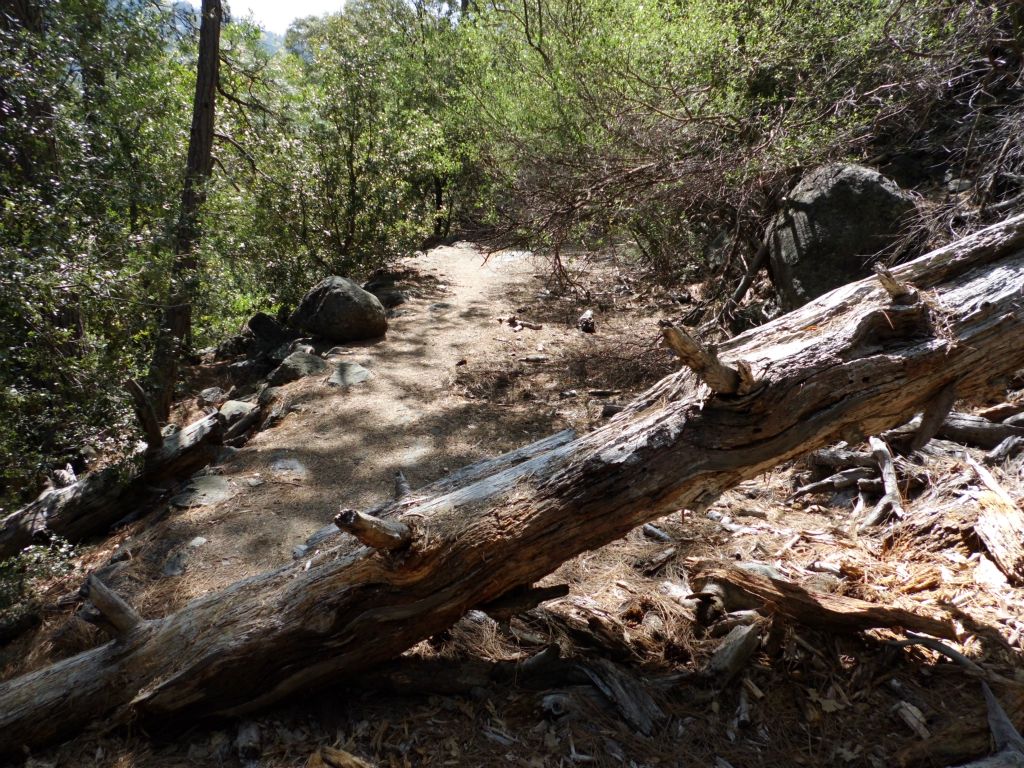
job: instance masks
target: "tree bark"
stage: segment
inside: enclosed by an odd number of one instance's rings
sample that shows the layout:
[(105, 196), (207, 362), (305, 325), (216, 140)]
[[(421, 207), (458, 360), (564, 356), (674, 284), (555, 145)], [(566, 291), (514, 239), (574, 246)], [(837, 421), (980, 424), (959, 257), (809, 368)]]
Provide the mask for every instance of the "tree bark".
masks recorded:
[(205, 184), (212, 172), (214, 131), (215, 103), (219, 71), (219, 43), (222, 12), (220, 0), (202, 0), (196, 87), (184, 182), (174, 243), (175, 252), (171, 277), (171, 290), (150, 369), (150, 379), (156, 413), (162, 420), (166, 420), (170, 411), (181, 358), (191, 345), (192, 317), (192, 303), (199, 264), (195, 251), (199, 238), (199, 211), (205, 199)]
[(345, 537), (325, 552), (199, 598), (174, 614), (139, 623), (110, 643), (0, 685), (0, 753), (38, 745), (75, 732), (94, 719), (168, 722), (212, 714), (236, 716), (363, 671), (455, 623), (465, 612), (548, 575), (567, 559), (621, 537), (637, 525), (680, 508), (703, 509), (728, 488), (841, 437), (876, 434), (909, 420), (951, 382), (963, 396), (990, 390), (1023, 364), (1024, 218), (1020, 216), (893, 270), (894, 277), (919, 291), (916, 303), (896, 305), (875, 277), (842, 287), (767, 325), (738, 336), (716, 350), (723, 365), (749, 365), (755, 387), (745, 395), (716, 395), (687, 370), (670, 375), (639, 397), (631, 407), (595, 431), (492, 474), (444, 491), (414, 492), (379, 513), (412, 529), (409, 545), (393, 552), (374, 550)]

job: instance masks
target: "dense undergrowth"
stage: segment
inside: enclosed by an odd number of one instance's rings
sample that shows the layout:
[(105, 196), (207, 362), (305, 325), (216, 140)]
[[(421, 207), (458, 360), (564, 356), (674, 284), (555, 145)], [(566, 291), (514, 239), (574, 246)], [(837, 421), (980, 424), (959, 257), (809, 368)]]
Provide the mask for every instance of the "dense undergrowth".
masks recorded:
[[(664, 279), (715, 276), (722, 291), (759, 246), (766, 223), (803, 169), (833, 158), (865, 161), (927, 195), (917, 240), (941, 240), (1019, 208), (1024, 181), (1022, 82), (1024, 8), (1019, 3), (940, 0), (545, 0), (444, 2), (440, 0), (350, 0), (341, 14), (294, 23), (281, 50), (271, 51), (257, 28), (230, 18), (223, 28), (213, 173), (202, 213), (194, 345), (210, 343), (254, 312), (292, 304), (325, 272), (359, 276), (454, 233), (547, 251), (559, 271), (562, 249), (627, 243), (639, 263)], [(0, 501), (9, 507), (36, 492), (49, 469), (82, 460), (81, 448), (115, 449), (133, 437), (122, 381), (149, 361), (162, 306), (174, 292), (170, 267), (195, 77), (196, 18), (187, 8), (130, 0), (51, 0), (8, 5), (0, 14)]]

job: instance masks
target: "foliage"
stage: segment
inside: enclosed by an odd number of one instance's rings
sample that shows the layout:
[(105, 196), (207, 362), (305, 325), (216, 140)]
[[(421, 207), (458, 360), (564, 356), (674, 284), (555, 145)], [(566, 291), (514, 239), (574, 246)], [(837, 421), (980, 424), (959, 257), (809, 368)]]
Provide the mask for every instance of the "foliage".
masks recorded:
[[(976, 180), (971, 205), (952, 195), (933, 219), (933, 228), (964, 229), (1011, 210), (1023, 179), (1021, 45), (1024, 9), (1010, 0), (467, 0), (349, 0), (340, 13), (293, 23), (281, 48), (244, 20), (223, 27), (214, 170), (202, 215), (194, 314), (196, 345), (212, 344), (255, 312), (294, 304), (311, 284), (330, 272), (358, 277), (457, 232), (549, 251), (558, 265), (565, 248), (627, 242), (644, 265), (666, 277), (734, 274), (759, 245), (767, 221), (804, 168), (830, 159), (855, 159), (887, 168), (911, 185), (962, 176)], [(11, 505), (37, 491), (47, 471), (65, 465), (86, 442), (114, 450), (132, 437), (122, 378), (141, 370), (151, 355), (155, 328), (170, 291), (171, 238), (179, 206), (195, 71), (195, 19), (148, 0), (45, 0), (0, 11), (0, 411), (0, 505)]]
[(106, 437), (116, 436), (123, 408), (120, 381), (143, 357), (151, 319), (149, 310), (159, 294), (165, 235), (176, 189), (185, 110), (182, 72), (173, 53), (168, 15), (143, 2), (109, 3), (102, 0), (16, 4), (0, 21), (0, 45), (7, 54), (0, 61), (0, 108), (6, 117), (0, 139), (0, 406), (4, 416), (0, 430), (0, 502), (27, 485), (31, 491), (50, 467), (63, 465), (92, 432), (113, 428)]
[(64, 540), (57, 538), (44, 545), (33, 545), (26, 548), (16, 556), (0, 561), (0, 624), (4, 623), (29, 606), (33, 599), (36, 582), (69, 573), (73, 569), (72, 558), (76, 555), (73, 546)]

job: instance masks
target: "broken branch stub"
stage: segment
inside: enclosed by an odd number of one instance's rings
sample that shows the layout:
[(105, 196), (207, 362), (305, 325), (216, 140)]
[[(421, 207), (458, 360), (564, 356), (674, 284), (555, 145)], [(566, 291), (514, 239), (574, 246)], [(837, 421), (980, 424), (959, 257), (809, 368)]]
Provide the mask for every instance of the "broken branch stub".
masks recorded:
[(662, 334), (666, 345), (715, 393), (725, 395), (745, 394), (750, 391), (755, 383), (749, 365), (741, 360), (735, 369), (721, 362), (713, 348), (704, 346), (684, 331), (665, 321), (662, 326)]
[(397, 520), (390, 520), (374, 517), (352, 509), (343, 509), (334, 519), (335, 524), (339, 529), (352, 535), (365, 545), (378, 550), (393, 551), (406, 547), (412, 540), (413, 531), (411, 527)]
[(873, 268), (877, 278), (892, 300), (899, 303), (911, 303), (917, 300), (918, 296), (917, 292), (913, 287), (898, 280), (888, 268), (880, 264), (876, 264)]

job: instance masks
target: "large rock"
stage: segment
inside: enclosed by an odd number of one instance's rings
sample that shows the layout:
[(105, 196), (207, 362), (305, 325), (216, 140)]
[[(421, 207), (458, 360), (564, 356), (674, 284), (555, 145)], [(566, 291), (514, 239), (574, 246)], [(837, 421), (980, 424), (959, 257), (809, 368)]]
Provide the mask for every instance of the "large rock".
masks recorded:
[(834, 288), (869, 275), (871, 266), (879, 253), (895, 244), (903, 227), (916, 208), (912, 197), (876, 171), (857, 165), (832, 164), (816, 169), (802, 179), (787, 199), (784, 209), (771, 224), (769, 231), (770, 258), (774, 281), (785, 309), (793, 309)]
[(289, 319), (289, 325), (338, 343), (380, 337), (386, 333), (387, 321), (384, 307), (374, 295), (364, 290), (356, 283), (346, 278), (331, 276), (322, 281), (307, 293)]

